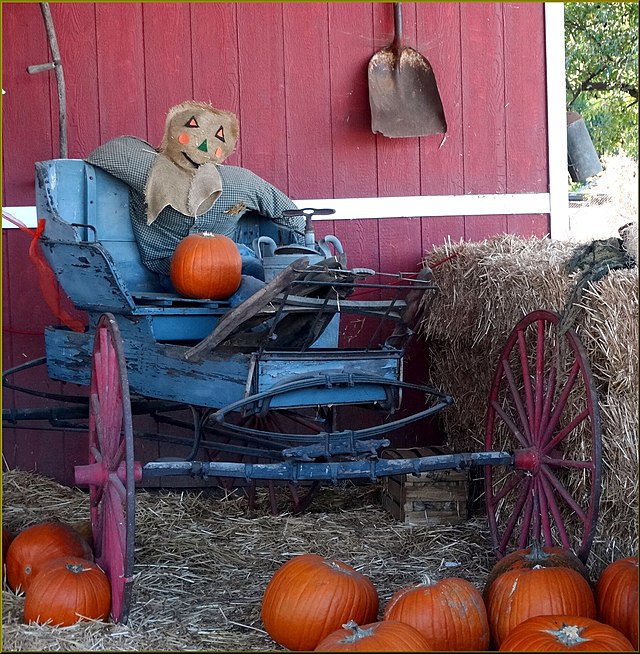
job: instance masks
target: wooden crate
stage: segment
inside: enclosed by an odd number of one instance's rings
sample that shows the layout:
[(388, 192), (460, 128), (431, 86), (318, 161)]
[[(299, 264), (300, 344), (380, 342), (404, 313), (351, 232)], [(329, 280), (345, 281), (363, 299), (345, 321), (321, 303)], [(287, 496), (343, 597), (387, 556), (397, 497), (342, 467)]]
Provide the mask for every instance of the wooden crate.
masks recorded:
[[(444, 524), (457, 524), (469, 519), (469, 471), (452, 469), (421, 473), (417, 476), (413, 474), (383, 477), (382, 506), (398, 520), (406, 523), (435, 525)], [(450, 449), (440, 446), (384, 450), (383, 457), (389, 458), (420, 458), (426, 456), (452, 454)]]

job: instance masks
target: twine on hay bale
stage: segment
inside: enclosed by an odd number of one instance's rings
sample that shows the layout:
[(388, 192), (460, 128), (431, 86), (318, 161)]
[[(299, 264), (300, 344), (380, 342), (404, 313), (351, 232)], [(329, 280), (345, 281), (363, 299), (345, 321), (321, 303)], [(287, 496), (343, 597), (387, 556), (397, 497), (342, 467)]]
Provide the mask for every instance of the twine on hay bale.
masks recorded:
[[(482, 590), (487, 574), (495, 562), (484, 518), (457, 525), (407, 525), (396, 521), (380, 505), (380, 486), (347, 484), (323, 488), (307, 514), (270, 516), (267, 490), (258, 488), (258, 508), (250, 514), (246, 499), (220, 495), (204, 490), (136, 491), (136, 539), (133, 600), (128, 625), (98, 622), (80, 623), (64, 628), (21, 623), (23, 599), (3, 585), (3, 650), (24, 651), (184, 651), (285, 651), (266, 635), (260, 617), (261, 595), (276, 569), (295, 554), (313, 552), (345, 561), (371, 578), (380, 596), (380, 612), (395, 590), (421, 579), (424, 572), (433, 577), (462, 576)], [(63, 487), (40, 475), (12, 469), (3, 473), (4, 525), (15, 531), (42, 520), (78, 521), (89, 516), (88, 493)]]
[[(419, 331), (430, 343), (430, 375), (433, 382), (454, 397), (456, 403), (443, 412), (442, 417), (452, 448), (460, 452), (483, 447), (488, 395), (500, 353), (509, 334), (520, 318), (539, 308), (562, 313), (583, 272), (568, 270), (570, 260), (578, 252), (576, 243), (506, 235), (480, 242), (447, 243), (431, 252), (424, 263), (432, 267), (439, 294), (428, 313), (424, 311), (419, 323)], [(638, 266), (632, 268), (611, 270), (596, 282), (584, 277), (584, 287), (574, 306), (573, 326), (583, 342), (597, 387), (602, 420), (603, 464), (601, 511), (592, 553), (600, 565), (620, 557), (638, 553), (638, 341)], [(589, 247), (583, 245), (580, 255)]]

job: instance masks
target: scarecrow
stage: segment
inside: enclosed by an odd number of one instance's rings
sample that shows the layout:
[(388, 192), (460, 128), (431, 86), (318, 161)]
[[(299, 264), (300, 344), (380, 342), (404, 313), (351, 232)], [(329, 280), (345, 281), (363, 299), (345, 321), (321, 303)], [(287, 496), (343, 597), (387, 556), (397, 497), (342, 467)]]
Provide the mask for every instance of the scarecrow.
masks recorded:
[[(291, 243), (304, 243), (304, 216), (282, 217), (282, 211), (298, 208), (284, 193), (247, 169), (221, 164), (234, 150), (239, 134), (238, 120), (233, 113), (197, 101), (186, 101), (170, 109), (167, 115), (162, 142), (158, 150), (142, 139), (131, 136), (116, 137), (95, 149), (85, 160), (89, 163), (105, 170), (126, 183), (130, 190), (130, 219), (144, 265), (159, 275), (161, 286), (172, 291), (169, 275), (171, 257), (178, 243), (189, 234), (206, 231), (226, 235), (236, 242), (238, 221), (247, 211), (254, 211), (290, 233)], [(245, 245), (237, 244), (243, 260), (242, 285), (235, 295), (244, 298), (257, 290), (264, 279), (264, 273), (258, 256)]]

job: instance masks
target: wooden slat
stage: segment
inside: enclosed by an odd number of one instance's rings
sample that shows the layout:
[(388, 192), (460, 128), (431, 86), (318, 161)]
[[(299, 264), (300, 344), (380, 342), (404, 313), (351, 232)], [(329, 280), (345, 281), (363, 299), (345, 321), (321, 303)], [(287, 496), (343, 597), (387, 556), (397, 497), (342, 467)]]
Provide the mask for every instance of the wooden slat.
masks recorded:
[[(100, 144), (120, 135), (131, 135), (148, 140), (146, 109), (145, 56), (143, 34), (142, 7), (141, 3), (96, 3), (96, 49), (97, 74), (98, 106), (98, 121), (100, 132)], [(91, 27), (85, 24), (84, 29)]]
[(287, 171), (285, 82), (283, 54), (283, 30), (282, 3), (238, 3), (237, 8), (237, 28), (240, 40), (239, 50), (240, 113), (239, 117), (242, 145), (242, 158), (243, 166), (265, 179), (285, 193), (289, 193)]
[(143, 3), (142, 12), (143, 20), (145, 75), (145, 108), (149, 140), (152, 145), (159, 146), (163, 137), (166, 115), (170, 108), (184, 101), (193, 99), (192, 55), (190, 33), (190, 3), (159, 3)]
[[(93, 120), (87, 120), (87, 115), (94, 116), (99, 114), (98, 87), (96, 83), (98, 76), (96, 56), (96, 38), (95, 21), (96, 3), (52, 3), (50, 7), (59, 46), (66, 86), (72, 91), (66, 93), (67, 119), (67, 126), (69, 142), (68, 158), (83, 158), (100, 144), (100, 124)], [(52, 124), (58, 125), (58, 105), (57, 100), (52, 103)]]
[(51, 158), (59, 154), (57, 131), (51, 124), (51, 107), (56, 102), (55, 73), (51, 71), (34, 74), (27, 73), (27, 66), (48, 63), (51, 59), (42, 15), (38, 3), (16, 3), (2, 6), (3, 35), (6, 43), (7, 35), (13, 35), (11, 47), (3, 47), (2, 70), (2, 88), (7, 92), (2, 98), (2, 108), (3, 206), (35, 205), (34, 178), (34, 161)]

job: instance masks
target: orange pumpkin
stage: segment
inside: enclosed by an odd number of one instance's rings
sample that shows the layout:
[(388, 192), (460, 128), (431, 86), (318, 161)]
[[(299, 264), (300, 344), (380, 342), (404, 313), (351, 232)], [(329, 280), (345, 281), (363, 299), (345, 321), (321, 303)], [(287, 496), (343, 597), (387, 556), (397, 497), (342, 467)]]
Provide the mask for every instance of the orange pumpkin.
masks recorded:
[(55, 626), (68, 626), (84, 619), (104, 620), (108, 617), (111, 605), (111, 596), (109, 580), (106, 575), (98, 565), (85, 559), (74, 557), (61, 557), (50, 561), (43, 565), (26, 592), (25, 597), (23, 618), (25, 623), (36, 622), (42, 624), (48, 621)]
[(266, 587), (262, 602), (261, 614), (264, 627), (273, 640), (290, 650), (313, 650), (321, 640), (350, 620), (360, 624), (369, 624), (376, 620), (379, 603), (378, 593), (370, 579), (344, 562), (327, 559), (317, 554), (308, 553), (299, 555), (288, 561), (276, 571)]
[(180, 241), (173, 254), (170, 266), (170, 278), (175, 289), (182, 295), (186, 297), (204, 299), (225, 299), (232, 295), (240, 286), (241, 280), (242, 259), (238, 247), (231, 239), (223, 235), (205, 232), (191, 234)]
[(637, 555), (617, 560), (609, 564), (602, 572), (596, 584), (595, 593), (599, 620), (619, 630), (631, 641), (633, 646), (638, 650), (638, 586), (639, 580)]
[(567, 549), (555, 546), (542, 546), (535, 540), (532, 546), (509, 553), (497, 562), (491, 570), (485, 583), (483, 594), (486, 600), (489, 588), (496, 578), (507, 571), (525, 568), (529, 569), (537, 566), (548, 568), (555, 567), (568, 567), (576, 570), (591, 584), (590, 576), (586, 567), (574, 553)]
[(493, 644), (498, 648), (509, 632), (526, 619), (539, 615), (577, 615), (596, 619), (596, 607), (593, 592), (589, 584), (580, 573), (573, 569), (560, 567), (554, 568), (535, 567), (510, 570), (497, 577), (488, 590), (486, 601), (487, 610)]
[(27, 591), (32, 580), (45, 562), (63, 556), (72, 556), (92, 560), (93, 556), (90, 546), (86, 542), (72, 527), (64, 523), (56, 522), (43, 522), (31, 526), (21, 531), (12, 541), (7, 551), (6, 560), (6, 571), (8, 585), (15, 591)]
[(425, 637), (417, 630), (407, 624), (395, 621), (375, 622), (367, 625), (359, 626), (353, 621), (349, 621), (343, 628), (336, 630), (323, 639), (316, 647), (314, 651), (333, 652), (343, 651), (378, 652), (416, 652), (433, 651)]
[(622, 633), (610, 626), (595, 620), (580, 616), (549, 615), (532, 617), (516, 626), (508, 635), (501, 645), (499, 651), (526, 652), (589, 651), (594, 652), (617, 651), (634, 651), (630, 642)]
[(385, 607), (384, 620), (402, 621), (414, 627), (423, 634), (435, 651), (471, 651), (486, 650), (489, 644), (490, 633), (486, 609), (481, 593), (467, 580), (455, 576), (437, 581), (427, 579), (422, 583), (402, 588), (393, 595)]

